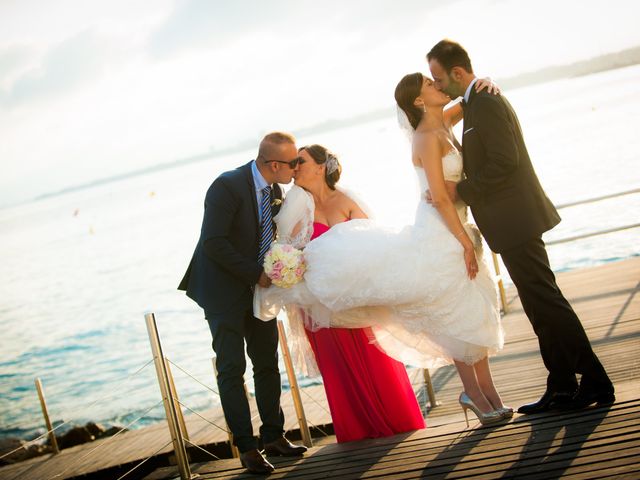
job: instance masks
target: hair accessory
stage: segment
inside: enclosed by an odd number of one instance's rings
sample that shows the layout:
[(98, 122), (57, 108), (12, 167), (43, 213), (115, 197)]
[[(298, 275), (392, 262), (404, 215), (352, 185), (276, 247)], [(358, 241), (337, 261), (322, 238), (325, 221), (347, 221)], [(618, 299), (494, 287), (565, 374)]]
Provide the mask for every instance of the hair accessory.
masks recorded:
[(327, 150), (326, 155), (326, 162), (325, 160), (326, 168), (326, 175), (330, 175), (336, 171), (338, 170), (339, 163), (337, 158), (334, 154)]

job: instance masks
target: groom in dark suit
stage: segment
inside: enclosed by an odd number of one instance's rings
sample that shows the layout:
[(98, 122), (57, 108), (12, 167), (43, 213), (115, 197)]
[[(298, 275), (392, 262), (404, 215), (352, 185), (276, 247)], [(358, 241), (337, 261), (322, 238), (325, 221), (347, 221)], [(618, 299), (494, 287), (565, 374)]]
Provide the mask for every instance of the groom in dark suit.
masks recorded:
[(302, 455), (307, 447), (292, 445), (284, 436), (284, 417), (280, 405), (281, 388), (277, 349), (278, 343), (277, 320), (261, 321), (253, 316), (252, 305), (253, 293), (256, 283), (267, 288), (271, 282), (262, 269), (263, 257), (275, 236), (275, 224), (272, 219), (277, 212), (282, 198), (282, 192), (278, 184), (288, 184), (293, 178), (299, 159), (294, 137), (287, 133), (276, 132), (266, 135), (260, 144), (257, 159), (234, 170), (223, 173), (212, 183), (206, 195), (201, 233), (189, 267), (178, 288), (185, 291), (203, 310), (213, 338), (212, 346), (216, 354), (217, 380), (223, 410), (235, 444), (239, 448), (241, 464), (253, 473), (269, 473), (275, 469), (258, 450), (258, 442), (253, 433), (250, 410), (244, 388), (244, 374), (246, 367), (244, 346), (253, 365), (256, 400), (262, 424), (260, 432), (266, 455)]
[[(541, 235), (559, 223), (560, 217), (540, 185), (527, 151), (518, 119), (513, 109), (504, 96), (475, 91), (474, 85), (476, 81), (467, 52), (457, 43), (443, 39), (426, 55), (436, 87), (453, 98), (463, 97), (464, 120), (462, 145), (465, 179), (458, 184), (448, 183), (450, 196), (461, 199), (469, 205), (478, 226), (492, 250), (499, 253), (518, 291), (523, 308), (538, 338), (543, 361), (549, 372), (546, 391), (539, 401), (519, 407), (519, 413), (535, 413), (554, 408), (583, 408), (594, 403), (606, 405), (615, 401), (613, 385), (593, 350), (579, 319), (557, 285)], [(575, 373), (582, 375), (579, 387)]]

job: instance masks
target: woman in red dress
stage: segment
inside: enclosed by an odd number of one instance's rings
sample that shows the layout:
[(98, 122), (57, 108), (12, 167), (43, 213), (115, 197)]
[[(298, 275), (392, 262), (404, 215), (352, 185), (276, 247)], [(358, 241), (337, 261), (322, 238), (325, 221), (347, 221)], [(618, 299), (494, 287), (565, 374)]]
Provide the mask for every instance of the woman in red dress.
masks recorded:
[[(388, 356), (372, 342), (373, 334), (369, 328), (322, 328), (313, 332), (307, 328), (306, 333), (314, 353), (317, 364), (322, 376), (332, 418), (337, 441), (342, 442), (381, 437), (424, 428), (425, 422), (404, 365)], [(320, 144), (300, 148), (300, 165), (295, 177), (295, 183), (313, 195), (315, 207), (312, 239), (321, 235), (337, 224), (356, 218), (367, 218), (365, 214), (355, 201), (334, 187), (340, 176), (341, 168), (336, 157)]]

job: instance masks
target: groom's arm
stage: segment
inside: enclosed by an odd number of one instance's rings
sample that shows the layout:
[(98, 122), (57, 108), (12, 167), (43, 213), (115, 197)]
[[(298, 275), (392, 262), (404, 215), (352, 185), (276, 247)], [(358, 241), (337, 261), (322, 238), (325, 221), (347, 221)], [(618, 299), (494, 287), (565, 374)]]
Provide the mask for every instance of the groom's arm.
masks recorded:
[(509, 120), (505, 106), (499, 96), (494, 97), (482, 95), (474, 100), (479, 103), (475, 106), (474, 117), (474, 135), (479, 135), (479, 139), (485, 151), (486, 157), (485, 162), (479, 170), (474, 173), (473, 178), (466, 178), (457, 185), (457, 193), (468, 205), (472, 206), (482, 200), (486, 194), (505, 182), (516, 169), (519, 162), (519, 154), (513, 126)]
[(205, 216), (202, 229), (203, 248), (207, 257), (235, 276), (241, 279), (248, 285), (255, 285), (261, 277), (262, 269), (255, 259), (250, 259), (239, 253), (229, 239), (232, 223), (239, 206), (239, 200), (223, 177), (219, 177), (214, 182), (207, 193), (205, 201)]

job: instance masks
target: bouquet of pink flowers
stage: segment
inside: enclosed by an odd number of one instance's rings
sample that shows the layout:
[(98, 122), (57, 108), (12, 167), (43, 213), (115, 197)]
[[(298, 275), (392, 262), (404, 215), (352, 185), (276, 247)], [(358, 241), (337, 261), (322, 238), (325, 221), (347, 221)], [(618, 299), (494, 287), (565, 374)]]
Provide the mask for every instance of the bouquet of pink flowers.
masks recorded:
[(306, 265), (302, 251), (295, 248), (289, 244), (284, 244), (274, 243), (265, 256), (264, 261), (264, 270), (266, 274), (272, 281), (274, 285), (284, 288), (289, 288), (301, 281), (306, 270)]

